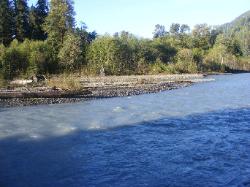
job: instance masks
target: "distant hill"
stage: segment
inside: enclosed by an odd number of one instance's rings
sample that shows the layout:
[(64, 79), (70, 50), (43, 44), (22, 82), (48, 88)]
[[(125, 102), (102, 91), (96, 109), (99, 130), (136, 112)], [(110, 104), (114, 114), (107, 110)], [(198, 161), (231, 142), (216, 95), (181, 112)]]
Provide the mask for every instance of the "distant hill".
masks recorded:
[(236, 32), (242, 29), (242, 27), (248, 27), (249, 30), (250, 28), (250, 10), (249, 10), (238, 17), (231, 22), (224, 24), (218, 27), (225, 33), (232, 32)]
[(238, 17), (231, 22), (224, 24), (218, 27), (218, 29), (222, 31), (224, 35), (231, 37), (233, 37), (238, 40), (241, 46), (242, 51), (245, 56), (250, 56), (250, 10), (249, 10)]

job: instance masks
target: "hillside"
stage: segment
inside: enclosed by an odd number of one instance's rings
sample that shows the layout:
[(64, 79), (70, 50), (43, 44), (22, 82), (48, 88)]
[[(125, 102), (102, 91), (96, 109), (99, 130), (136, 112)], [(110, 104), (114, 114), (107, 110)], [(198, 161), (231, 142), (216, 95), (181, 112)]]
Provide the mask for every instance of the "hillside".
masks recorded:
[(219, 27), (222, 31), (226, 33), (234, 31), (238, 31), (242, 29), (242, 27), (248, 27), (249, 29), (250, 23), (250, 10), (249, 10), (238, 17), (231, 22), (227, 23), (224, 24)]
[(250, 56), (250, 10), (246, 12), (238, 17), (234, 20), (232, 22), (221, 25), (219, 28), (224, 34), (230, 37), (233, 36), (239, 41), (244, 56)]

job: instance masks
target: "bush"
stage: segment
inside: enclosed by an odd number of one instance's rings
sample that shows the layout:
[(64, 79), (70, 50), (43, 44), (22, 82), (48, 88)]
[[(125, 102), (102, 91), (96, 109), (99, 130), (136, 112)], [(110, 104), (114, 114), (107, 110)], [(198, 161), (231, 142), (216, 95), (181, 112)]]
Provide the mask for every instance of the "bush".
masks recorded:
[(205, 69), (205, 71), (218, 71), (225, 72), (226, 69), (237, 69), (238, 65), (238, 62), (237, 57), (230, 53), (228, 51), (227, 47), (221, 44), (217, 44), (219, 45), (215, 45), (214, 48), (210, 49), (204, 60), (204, 64), (203, 65)]
[(141, 58), (137, 63), (136, 74), (143, 75), (148, 73), (149, 71), (149, 65), (147, 61), (143, 58)]
[(18, 77), (23, 76), (27, 78), (35, 74), (40, 74), (53, 73), (58, 72), (57, 63), (56, 61), (53, 61), (51, 49), (50, 48), (46, 41), (34, 41), (26, 40), (22, 43), (18, 43), (15, 39), (8, 48), (4, 48), (0, 47), (0, 61), (2, 65), (2, 71), (5, 79), (12, 79)]
[(153, 39), (152, 46), (155, 58), (156, 59), (160, 59), (163, 63), (168, 64), (173, 62), (174, 58), (177, 53), (177, 49), (174, 47), (172, 45), (167, 39), (163, 38), (158, 38), (154, 40)]
[(67, 90), (78, 90), (82, 89), (82, 88), (79, 77), (73, 74), (67, 74), (65, 73), (58, 76), (54, 76), (49, 78), (47, 82), (47, 85), (51, 87), (55, 87)]
[(175, 64), (175, 68), (178, 73), (197, 73), (198, 71), (198, 67), (194, 60), (194, 55), (192, 50), (190, 49), (182, 49), (177, 53), (176, 60), (177, 58), (177, 63)]
[(168, 71), (168, 65), (164, 63), (158, 58), (155, 63), (151, 64), (149, 68), (149, 73), (152, 74), (164, 73)]
[(9, 48), (7, 48), (2, 58), (3, 66), (3, 74), (5, 79), (9, 79), (10, 80), (18, 76), (23, 75), (25, 74), (29, 65), (28, 58), (25, 50), (24, 52), (19, 46), (18, 42), (15, 39), (11, 44)]
[(177, 61), (186, 62), (192, 62), (193, 60), (193, 54), (192, 50), (188, 49), (180, 49), (182, 50), (178, 51), (176, 58), (177, 58)]
[(104, 37), (97, 38), (90, 46), (88, 50), (87, 55), (88, 66), (89, 66), (91, 70), (94, 70), (96, 74), (100, 74), (99, 73), (103, 66), (106, 75), (115, 75), (130, 74), (130, 73), (135, 71), (136, 65), (135, 67), (135, 62), (132, 57), (133, 57), (133, 55), (130, 46), (119, 38), (115, 38), (108, 36), (102, 36)]
[(41, 41), (32, 41), (30, 45), (29, 63), (29, 69), (31, 73), (36, 74), (41, 74), (54, 73), (58, 71), (57, 61), (53, 61), (51, 49), (47, 42)]
[(183, 62), (180, 61), (175, 64), (175, 68), (178, 73), (198, 73), (198, 68), (196, 64), (197, 63), (191, 62), (187, 62), (183, 61)]
[(3, 44), (0, 44), (0, 75), (2, 73), (3, 63), (3, 57), (5, 53), (5, 48)]
[(69, 34), (64, 42), (63, 46), (60, 50), (58, 55), (59, 59), (59, 64), (63, 69), (72, 70), (75, 68), (80, 68), (80, 67), (83, 63), (83, 58), (82, 54), (80, 37), (78, 37), (72, 34)]

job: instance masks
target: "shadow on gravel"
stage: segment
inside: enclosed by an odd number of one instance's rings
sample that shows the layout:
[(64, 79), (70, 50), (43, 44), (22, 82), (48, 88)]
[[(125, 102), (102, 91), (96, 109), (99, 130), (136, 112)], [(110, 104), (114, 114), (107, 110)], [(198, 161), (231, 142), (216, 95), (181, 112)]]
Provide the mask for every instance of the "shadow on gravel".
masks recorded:
[(167, 118), (146, 122), (132, 126), (126, 126), (107, 130), (91, 131), (79, 131), (63, 136), (44, 139), (36, 139), (25, 136), (12, 137), (0, 140), (0, 187), (59, 187), (108, 186), (249, 186), (250, 182), (250, 108), (242, 108), (211, 112), (209, 113), (192, 115), (181, 118)]

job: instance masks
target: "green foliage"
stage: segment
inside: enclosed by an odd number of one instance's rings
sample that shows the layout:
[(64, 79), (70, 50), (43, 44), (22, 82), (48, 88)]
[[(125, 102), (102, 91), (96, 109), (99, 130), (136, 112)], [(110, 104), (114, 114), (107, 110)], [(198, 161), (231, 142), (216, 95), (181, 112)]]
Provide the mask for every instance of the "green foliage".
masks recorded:
[[(14, 0), (14, 8), (10, 0), (0, 0), (0, 73), (7, 79), (12, 79), (21, 76), (27, 77), (36, 74), (49, 74), (80, 71), (97, 75), (104, 69), (106, 75), (121, 75), (157, 73), (192, 73), (214, 71), (250, 70), (249, 60), (250, 52), (250, 16), (249, 11), (230, 23), (217, 28), (212, 27), (205, 24), (196, 25), (191, 33), (189, 26), (185, 24), (173, 23), (167, 32), (164, 25), (155, 25), (154, 35), (153, 39), (147, 39), (139, 38), (127, 32), (123, 31), (112, 36), (107, 35), (97, 37), (96, 31), (90, 32), (86, 31), (87, 27), (84, 22), (80, 28), (75, 28), (75, 19), (74, 4), (73, 0), (51, 0), (49, 10), (47, 0), (38, 0), (36, 5), (29, 8), (27, 5), (27, 0)], [(13, 41), (14, 38), (18, 39)]]
[(155, 29), (153, 33), (153, 37), (156, 38), (162, 37), (166, 35), (167, 33), (165, 30), (165, 26), (158, 24), (156, 26), (155, 24)]
[(47, 0), (38, 0), (35, 9), (35, 32), (32, 32), (35, 34), (30, 38), (37, 40), (45, 40), (47, 37), (47, 35), (43, 29), (43, 26), (45, 22), (45, 20), (48, 15), (48, 4)]
[(2, 62), (3, 56), (5, 52), (6, 49), (4, 45), (2, 44), (0, 44), (0, 67), (2, 67)]
[(240, 44), (238, 40), (234, 38), (231, 38), (222, 34), (218, 36), (216, 41), (215, 43), (216, 45), (220, 45), (220, 44), (225, 46), (228, 53), (232, 54), (236, 56), (242, 56), (243, 54), (241, 49)]
[(235, 37), (238, 42), (239, 46), (242, 52), (242, 55), (246, 56), (250, 56), (250, 28), (244, 27), (239, 31), (240, 32), (235, 33)]
[(193, 54), (192, 50), (188, 49), (183, 49), (179, 51), (178, 52), (176, 57), (177, 59), (177, 61), (188, 62), (192, 62), (193, 60)]
[(198, 24), (197, 26), (196, 24), (192, 32), (193, 40), (193, 47), (196, 48), (202, 48), (204, 50), (210, 49), (208, 48), (211, 47), (210, 41), (211, 35), (211, 28), (206, 24)]
[(50, 5), (50, 11), (46, 20), (44, 27), (45, 31), (48, 33), (49, 41), (52, 45), (56, 47), (57, 52), (59, 52), (59, 48), (62, 47), (65, 38), (68, 32), (72, 32), (74, 24), (74, 19), (73, 17), (74, 15), (72, 11), (73, 5), (69, 3), (73, 2), (71, 1), (55, 0), (51, 0)]
[(42, 28), (46, 18), (48, 14), (48, 11), (47, 0), (38, 0), (38, 1), (35, 7), (33, 5), (30, 9), (29, 15), (30, 33), (30, 38), (36, 40), (44, 40), (47, 38), (47, 34), (44, 32), (43, 28)]
[(6, 50), (3, 44), (0, 44), (0, 79), (2, 79), (3, 69), (3, 57), (5, 53), (5, 49)]
[(183, 49), (179, 51), (176, 57), (177, 58), (177, 62), (175, 66), (176, 66), (176, 71), (180, 73), (197, 73), (198, 71), (198, 67), (194, 60), (194, 55), (192, 50), (190, 49)]
[(226, 66), (229, 61), (228, 61), (232, 56), (227, 53), (227, 47), (223, 45), (216, 45), (215, 47), (211, 49), (207, 55), (205, 56), (204, 63), (204, 70), (207, 71), (211, 71), (215, 72), (216, 71), (220, 71), (224, 72)]
[(119, 51), (120, 53), (120, 46), (118, 40), (113, 38), (109, 36), (104, 36), (96, 39), (90, 46), (87, 55), (87, 59), (90, 67), (96, 71), (97, 75), (103, 67), (104, 68), (106, 74), (114, 75), (115, 74), (119, 74), (122, 70), (122, 64), (123, 62), (121, 61)]
[(29, 63), (30, 67), (29, 68), (29, 73), (32, 74), (41, 74), (54, 73), (58, 72), (58, 64), (51, 60), (54, 59), (51, 57), (52, 55), (50, 47), (47, 42), (41, 41), (34, 41), (30, 43)]
[(154, 40), (153, 40), (152, 44), (154, 56), (157, 58), (159, 58), (162, 62), (167, 64), (172, 62), (177, 52), (177, 49), (169, 42), (168, 38), (159, 38)]
[(166, 72), (168, 70), (167, 65), (168, 64), (163, 63), (158, 57), (155, 62), (156, 63), (151, 64), (149, 68), (149, 73), (152, 74), (157, 74)]
[(28, 38), (30, 33), (29, 22), (29, 8), (27, 4), (27, 0), (16, 0), (15, 3), (15, 31), (16, 39), (21, 42), (25, 40), (25, 38)]
[(4, 44), (5, 45), (9, 45), (12, 40), (12, 38), (14, 31), (14, 22), (13, 18), (14, 14), (13, 8), (11, 6), (11, 2), (8, 0), (1, 0), (0, 3), (0, 39), (0, 43)]
[(66, 38), (66, 39), (63, 46), (60, 50), (58, 57), (59, 57), (59, 62), (61, 67), (68, 70), (72, 70), (75, 68), (80, 68), (83, 62), (83, 59), (81, 45), (81, 41), (79, 37), (75, 35), (71, 34), (69, 34)]
[(29, 77), (35, 74), (39, 74), (54, 73), (58, 72), (58, 67), (56, 63), (52, 59), (51, 55), (51, 50), (47, 42), (41, 41), (34, 41), (26, 40), (19, 44), (17, 40), (14, 40), (8, 48), (4, 48), (4, 46), (0, 46), (0, 60), (1, 64), (0, 67), (5, 79), (12, 79), (21, 76)]
[(3, 56), (3, 74), (5, 79), (9, 79), (10, 80), (17, 76), (19, 76), (26, 72), (28, 67), (28, 60), (27, 56), (19, 46), (18, 42), (15, 39), (11, 44), (9, 48), (7, 48)]
[(218, 29), (222, 31), (224, 35), (228, 37), (237, 39), (244, 56), (250, 56), (250, 11), (248, 11), (246, 12), (231, 22), (223, 25), (218, 28)]
[(170, 33), (173, 35), (178, 35), (180, 30), (180, 24), (178, 23), (173, 23), (170, 27)]

